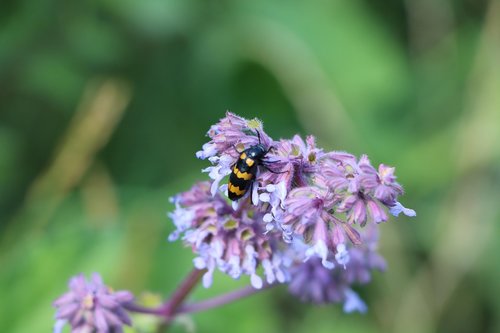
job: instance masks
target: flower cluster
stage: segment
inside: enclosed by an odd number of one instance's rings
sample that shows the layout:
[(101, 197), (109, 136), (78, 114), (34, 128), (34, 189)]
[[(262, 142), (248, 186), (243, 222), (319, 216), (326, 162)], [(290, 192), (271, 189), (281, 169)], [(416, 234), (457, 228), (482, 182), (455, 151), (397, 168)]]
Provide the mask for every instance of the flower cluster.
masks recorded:
[[(258, 289), (263, 283), (256, 270), (262, 267), (268, 283), (289, 282), (291, 292), (302, 299), (317, 302), (343, 302), (346, 309), (363, 310), (362, 303), (350, 287), (356, 283), (367, 283), (372, 269), (383, 269), (383, 261), (376, 252), (377, 225), (388, 220), (388, 212), (397, 217), (401, 213), (414, 217), (416, 212), (403, 206), (397, 199), (404, 191), (394, 175), (394, 168), (382, 164), (377, 168), (372, 166), (367, 156), (356, 157), (344, 152), (327, 152), (317, 147), (313, 135), (304, 140), (296, 135), (290, 140), (274, 140), (264, 132), (262, 124), (258, 119), (247, 120), (228, 112), (224, 118), (210, 128), (208, 135), (210, 139), (196, 155), (199, 159), (208, 159), (212, 165), (204, 169), (212, 180), (195, 185), (192, 189), (173, 198), (176, 208), (170, 215), (176, 227), (169, 240), (181, 238), (197, 255), (194, 265), (208, 270), (204, 278), (204, 285), (209, 286), (215, 268), (237, 279), (243, 274), (250, 276), (252, 285)], [(239, 200), (230, 204), (227, 198), (228, 185), (222, 181), (232, 173), (241, 153), (259, 143), (268, 151), (263, 159), (255, 161), (260, 167), (251, 180), (251, 189)]]
[[(355, 247), (349, 245), (349, 249), (343, 248), (338, 251), (337, 261), (342, 264), (331, 269), (325, 268), (320, 259), (316, 258), (303, 262), (297, 261), (297, 264), (291, 268), (291, 280), (289, 286), (290, 292), (298, 297), (302, 300), (320, 304), (327, 303), (344, 303), (344, 310), (347, 312), (357, 311), (362, 312), (366, 312), (366, 306), (357, 294), (352, 289), (352, 285), (357, 284), (365, 284), (371, 281), (371, 271), (375, 269), (382, 271), (385, 269), (385, 261), (376, 251), (378, 236), (376, 227), (372, 225), (367, 227), (366, 233), (363, 234), (363, 244)], [(295, 254), (300, 258), (302, 251), (295, 250)]]
[(62, 332), (63, 326), (67, 323), (69, 323), (74, 333), (104, 333), (111, 332), (116, 333), (123, 332), (123, 325), (131, 325), (130, 319), (124, 308), (125, 305), (133, 300), (133, 295), (127, 291), (121, 291), (113, 292), (110, 288), (103, 284), (101, 277), (95, 272), (90, 281), (86, 281), (83, 275), (79, 275), (72, 278), (69, 283), (69, 291), (56, 300), (53, 305), (57, 308), (56, 318), (57, 322), (55, 326), (54, 333)]
[(263, 266), (267, 283), (282, 282), (286, 281), (286, 275), (282, 253), (279, 248), (279, 237), (264, 234), (264, 226), (254, 221), (263, 219), (263, 214), (255, 210), (251, 204), (240, 205), (235, 211), (220, 194), (211, 195), (209, 182), (202, 182), (193, 186), (191, 190), (180, 194), (173, 198), (176, 208), (170, 215), (176, 225), (177, 229), (168, 239), (175, 240), (184, 231), (183, 240), (192, 247), (193, 251), (199, 255), (194, 260), (195, 268), (208, 270), (203, 277), (203, 284), (206, 288), (211, 285), (213, 272), (216, 268), (234, 278), (238, 278), (243, 274), (250, 276), (252, 285), (256, 288), (262, 288), (263, 282), (257, 273), (258, 266)]
[[(53, 332), (60, 333), (68, 323), (73, 333), (123, 333), (123, 326), (132, 324), (126, 311), (162, 316), (168, 321), (183, 302), (202, 274), (203, 286), (210, 287), (216, 269), (236, 279), (249, 276), (252, 292), (265, 286), (287, 282), (290, 293), (302, 300), (317, 303), (342, 303), (345, 312), (366, 311), (366, 306), (352, 287), (370, 282), (372, 271), (385, 269), (384, 259), (377, 253), (378, 225), (388, 220), (388, 214), (414, 216), (416, 212), (405, 207), (397, 200), (403, 191), (394, 174), (395, 168), (382, 164), (374, 168), (365, 154), (359, 158), (344, 152), (329, 152), (317, 147), (314, 136), (308, 136), (304, 141), (298, 134), (289, 140), (274, 140), (264, 132), (262, 124), (259, 120), (248, 120), (227, 112), (225, 117), (210, 128), (208, 135), (210, 139), (196, 155), (199, 159), (207, 159), (212, 164), (204, 170), (212, 180), (197, 183), (190, 189), (173, 197), (174, 211), (168, 214), (176, 228), (169, 236), (170, 241), (181, 239), (197, 255), (193, 260), (195, 269), (168, 301), (158, 308), (145, 308), (132, 303), (134, 296), (128, 291), (114, 292), (102, 282), (101, 276), (94, 274), (89, 282), (80, 274), (69, 281), (69, 291), (54, 302), (57, 321)], [(215, 298), (183, 309), (203, 309), (210, 305), (218, 306), (248, 293), (247, 291)]]

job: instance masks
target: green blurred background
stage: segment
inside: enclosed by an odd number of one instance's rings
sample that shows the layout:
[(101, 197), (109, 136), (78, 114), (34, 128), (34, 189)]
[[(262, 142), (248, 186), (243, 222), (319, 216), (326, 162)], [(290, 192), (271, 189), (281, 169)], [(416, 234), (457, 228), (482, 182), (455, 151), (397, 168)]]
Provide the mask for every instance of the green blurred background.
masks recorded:
[[(400, 218), (382, 226), (381, 251), (388, 260), (388, 272), (375, 274), (373, 284), (358, 289), (370, 307), (367, 315), (343, 315), (340, 306), (312, 306), (299, 303), (281, 287), (221, 308), (179, 319), (172, 331), (223, 332), (362, 332), (500, 332), (500, 244), (497, 239), (500, 234), (500, 2), (483, 0), (295, 1), (96, 0), (92, 1), (31, 0), (3, 0), (0, 4), (0, 333), (49, 332), (53, 323), (52, 301), (66, 289), (67, 278), (77, 273), (99, 271), (110, 286), (139, 292), (148, 290), (165, 298), (190, 270), (192, 254), (179, 244), (165, 241), (172, 228), (165, 214), (171, 207), (167, 198), (208, 176), (199, 172), (208, 163), (196, 160), (194, 154), (206, 140), (205, 132), (229, 110), (248, 118), (260, 117), (272, 138), (290, 137), (295, 133), (314, 134), (323, 148), (368, 154), (373, 162), (397, 166), (397, 174), (407, 193), (401, 201), (418, 212), (417, 219)], [(247, 278), (237, 282), (218, 274), (211, 290), (197, 289), (192, 299), (202, 299), (249, 284)], [(147, 327), (147, 318), (135, 319)]]

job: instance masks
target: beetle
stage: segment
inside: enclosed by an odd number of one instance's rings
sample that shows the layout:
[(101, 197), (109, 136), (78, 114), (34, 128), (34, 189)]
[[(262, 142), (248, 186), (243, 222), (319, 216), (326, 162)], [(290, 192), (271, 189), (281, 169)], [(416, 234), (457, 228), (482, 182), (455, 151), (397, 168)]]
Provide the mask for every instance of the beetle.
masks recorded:
[(257, 130), (257, 134), (259, 139), (259, 143), (248, 148), (241, 152), (238, 160), (232, 168), (232, 172), (230, 175), (228, 186), (228, 196), (230, 200), (235, 201), (243, 197), (248, 190), (252, 185), (255, 179), (259, 164), (262, 165), (269, 171), (275, 173), (280, 173), (271, 170), (265, 165), (263, 160), (266, 155), (273, 147), (266, 149), (264, 145), (261, 142), (260, 134)]

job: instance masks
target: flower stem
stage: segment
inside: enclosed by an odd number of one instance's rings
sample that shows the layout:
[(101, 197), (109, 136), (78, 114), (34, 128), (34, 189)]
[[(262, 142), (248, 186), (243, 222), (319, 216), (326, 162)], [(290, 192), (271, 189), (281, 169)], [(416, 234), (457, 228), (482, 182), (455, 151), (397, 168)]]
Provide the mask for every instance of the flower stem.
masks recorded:
[(136, 304), (130, 303), (124, 306), (128, 311), (162, 317), (166, 320), (162, 323), (162, 328), (168, 327), (171, 321), (176, 315), (203, 311), (224, 305), (252, 295), (269, 288), (278, 284), (266, 284), (260, 289), (256, 289), (250, 286), (221, 295), (202, 301), (183, 305), (184, 300), (194, 288), (206, 270), (200, 270), (194, 269), (179, 286), (173, 294), (171, 298), (158, 308), (149, 308)]
[(210, 299), (190, 304), (183, 305), (177, 308), (176, 314), (181, 314), (197, 312), (206, 310), (217, 307), (236, 301), (245, 297), (250, 296), (270, 287), (277, 285), (275, 284), (266, 284), (260, 289), (256, 289), (250, 286), (234, 291), (221, 295), (214, 297)]
[(157, 310), (159, 314), (165, 317), (168, 322), (172, 318), (176, 311), (178, 306), (180, 306), (188, 295), (192, 291), (206, 271), (205, 269), (201, 270), (197, 269), (193, 269), (190, 273), (175, 291), (168, 301), (167, 301)]
[(194, 288), (206, 270), (202, 270), (194, 269), (190, 273), (179, 286), (175, 291), (171, 297), (163, 304), (159, 307), (155, 308), (150, 308), (140, 305), (132, 303), (125, 305), (126, 309), (132, 312), (154, 315), (164, 317), (166, 320), (166, 322), (170, 321), (175, 314), (178, 307), (182, 304), (185, 299)]
[(154, 315), (159, 316), (161, 315), (161, 307), (159, 308), (150, 308), (146, 307), (133, 303), (129, 303), (124, 306), (127, 310), (133, 312), (137, 313)]

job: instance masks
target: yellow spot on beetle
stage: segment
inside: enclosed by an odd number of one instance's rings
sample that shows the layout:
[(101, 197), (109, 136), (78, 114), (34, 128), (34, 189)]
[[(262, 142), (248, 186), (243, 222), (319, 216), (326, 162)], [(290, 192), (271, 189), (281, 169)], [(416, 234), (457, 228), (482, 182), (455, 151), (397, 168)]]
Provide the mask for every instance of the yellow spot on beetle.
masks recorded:
[(246, 153), (242, 153), (240, 156), (240, 159), (246, 159), (247, 157)]
[(248, 166), (251, 167), (253, 165), (255, 161), (253, 159), (249, 158), (248, 157), (245, 161)]
[(242, 172), (238, 170), (236, 170), (235, 173), (237, 177), (244, 180), (248, 180), (252, 179), (253, 175), (250, 173), (246, 172)]
[(229, 188), (228, 186), (229, 191), (237, 195), (242, 195), (245, 193), (245, 189), (241, 190), (240, 189), (239, 187), (232, 184), (229, 184)]

